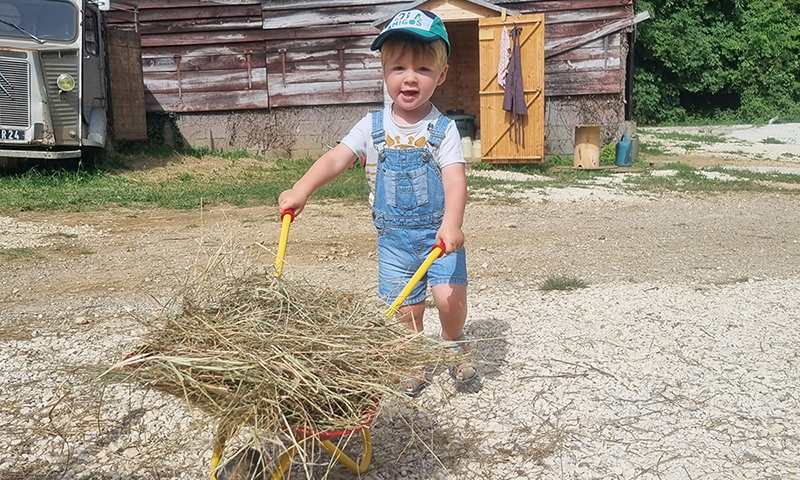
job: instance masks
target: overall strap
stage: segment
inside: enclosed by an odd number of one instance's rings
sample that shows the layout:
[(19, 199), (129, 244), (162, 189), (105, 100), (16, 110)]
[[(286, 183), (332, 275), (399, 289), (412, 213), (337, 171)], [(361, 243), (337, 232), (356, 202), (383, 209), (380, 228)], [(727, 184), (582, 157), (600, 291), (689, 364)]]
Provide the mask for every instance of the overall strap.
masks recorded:
[(385, 143), (384, 116), (384, 112), (385, 111), (381, 110), (372, 114), (372, 135), (373, 144), (377, 149), (380, 144)]
[(429, 124), (429, 128), (430, 134), (427, 142), (435, 149), (439, 148), (445, 136), (446, 131), (449, 124), (452, 120), (441, 113), (435, 124)]

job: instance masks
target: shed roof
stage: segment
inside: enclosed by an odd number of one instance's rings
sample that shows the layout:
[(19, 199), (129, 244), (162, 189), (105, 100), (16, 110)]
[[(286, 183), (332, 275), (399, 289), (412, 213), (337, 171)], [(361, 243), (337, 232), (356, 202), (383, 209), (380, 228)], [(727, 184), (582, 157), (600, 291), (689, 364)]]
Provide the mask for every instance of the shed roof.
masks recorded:
[[(381, 27), (390, 20), (399, 11), (410, 9), (419, 8), (431, 11), (437, 14), (445, 21), (472, 20), (498, 14), (518, 15), (519, 12), (505, 8), (483, 0), (418, 0), (395, 11), (390, 15), (380, 17), (371, 24), (376, 27)], [(453, 8), (448, 9), (448, 5), (468, 14), (456, 17), (449, 18), (447, 13), (452, 12)]]

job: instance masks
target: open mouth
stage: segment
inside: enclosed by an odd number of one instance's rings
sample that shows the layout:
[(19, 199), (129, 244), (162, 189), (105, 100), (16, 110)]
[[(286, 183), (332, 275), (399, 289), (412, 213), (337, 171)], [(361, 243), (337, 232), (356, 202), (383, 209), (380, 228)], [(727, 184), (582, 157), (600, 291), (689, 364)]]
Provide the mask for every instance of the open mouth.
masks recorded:
[(419, 91), (406, 90), (405, 91), (401, 91), (400, 94), (401, 98), (406, 101), (413, 101), (419, 95)]

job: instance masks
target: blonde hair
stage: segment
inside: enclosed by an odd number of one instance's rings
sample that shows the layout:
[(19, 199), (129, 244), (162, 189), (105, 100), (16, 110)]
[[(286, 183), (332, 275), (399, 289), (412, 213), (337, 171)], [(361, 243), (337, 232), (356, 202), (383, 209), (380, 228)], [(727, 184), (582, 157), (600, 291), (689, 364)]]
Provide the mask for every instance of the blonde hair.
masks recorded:
[(430, 59), (439, 67), (440, 71), (444, 69), (447, 64), (448, 56), (446, 43), (440, 39), (429, 42), (423, 41), (411, 35), (405, 34), (399, 32), (386, 39), (381, 48), (381, 57), (382, 67), (385, 67), (386, 62), (391, 58), (399, 54), (409, 53), (416, 58), (423, 58)]

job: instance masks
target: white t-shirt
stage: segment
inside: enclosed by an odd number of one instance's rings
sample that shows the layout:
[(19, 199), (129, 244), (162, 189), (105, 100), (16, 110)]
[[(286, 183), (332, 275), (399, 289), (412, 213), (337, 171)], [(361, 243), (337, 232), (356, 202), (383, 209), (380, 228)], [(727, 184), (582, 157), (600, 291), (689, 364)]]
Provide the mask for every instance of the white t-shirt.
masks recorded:
[[(419, 148), (426, 146), (429, 133), (428, 127), (431, 123), (435, 124), (441, 113), (436, 107), (432, 106), (431, 111), (420, 121), (412, 125), (398, 125), (393, 118), (391, 112), (391, 105), (383, 110), (386, 148), (400, 149)], [(359, 157), (366, 156), (365, 172), (370, 188), (369, 202), (373, 204), (376, 178), (378, 152), (373, 144), (372, 135), (372, 114), (366, 114), (341, 141)], [(434, 156), (435, 161), (440, 170), (444, 167), (456, 163), (466, 163), (463, 154), (460, 136), (455, 122), (450, 122), (447, 126), (444, 138)]]

